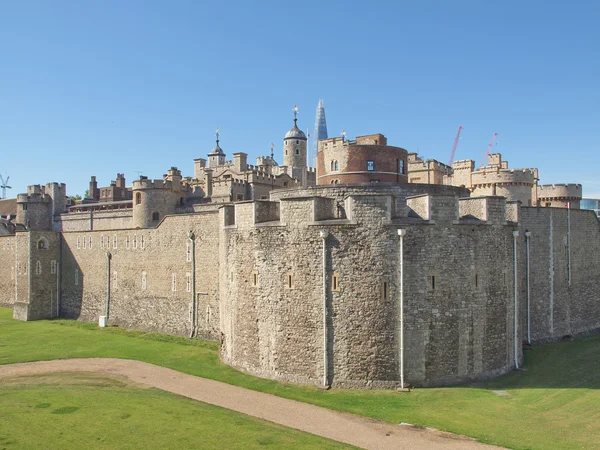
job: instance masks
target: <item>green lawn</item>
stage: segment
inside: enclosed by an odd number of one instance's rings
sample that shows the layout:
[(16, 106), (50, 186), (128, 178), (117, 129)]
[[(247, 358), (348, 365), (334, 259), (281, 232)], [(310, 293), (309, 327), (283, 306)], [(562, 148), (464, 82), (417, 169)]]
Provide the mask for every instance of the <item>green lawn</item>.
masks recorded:
[[(302, 387), (260, 379), (239, 372), (219, 362), (217, 343), (136, 332), (115, 328), (100, 329), (95, 325), (62, 320), (58, 321), (20, 322), (11, 320), (11, 310), (0, 308), (0, 363), (84, 357), (115, 357), (141, 360), (180, 371), (339, 410), (346, 411), (395, 423), (408, 422), (472, 436), (482, 441), (513, 448), (536, 448), (541, 449), (564, 448), (597, 448), (600, 438), (600, 336), (590, 338), (535, 347), (526, 353), (525, 372), (513, 372), (490, 383), (477, 387), (467, 386), (451, 388), (416, 389), (411, 392), (343, 390), (320, 391), (310, 387)], [(508, 395), (498, 395), (492, 390), (504, 390)]]
[(309, 434), (293, 430), (221, 408), (184, 398), (155, 389), (141, 389), (129, 385), (127, 380), (95, 374), (68, 373), (43, 376), (20, 377), (4, 381), (0, 388), (0, 449), (116, 449), (182, 449), (193, 448), (216, 449), (256, 449), (263, 448), (334, 449), (351, 448), (342, 444)]

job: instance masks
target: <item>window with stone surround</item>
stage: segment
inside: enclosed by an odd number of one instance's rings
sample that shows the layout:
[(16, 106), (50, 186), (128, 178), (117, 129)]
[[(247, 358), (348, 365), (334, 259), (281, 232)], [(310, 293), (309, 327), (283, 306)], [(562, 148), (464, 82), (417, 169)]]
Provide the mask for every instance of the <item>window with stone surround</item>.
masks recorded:
[(434, 274), (430, 274), (427, 278), (428, 278), (428, 290), (430, 291), (434, 291), (436, 288), (436, 278)]
[(88, 243), (89, 249), (92, 249), (92, 238), (91, 234), (88, 238)]
[(41, 275), (42, 271), (42, 265), (40, 260), (36, 261), (36, 275)]
[(136, 199), (135, 203), (136, 205), (140, 205), (141, 203), (141, 193), (139, 192), (137, 192), (135, 198)]
[(176, 285), (177, 287), (176, 278), (176, 273), (173, 273), (172, 276), (172, 292), (176, 292)]
[(145, 235), (141, 234), (140, 239), (141, 249), (145, 249), (145, 241), (144, 236)]
[(147, 275), (145, 271), (143, 271), (141, 275), (141, 290), (144, 291), (146, 290), (147, 286)]
[(331, 278), (331, 288), (333, 292), (340, 292), (340, 277), (338, 273), (334, 273)]
[(137, 249), (138, 245), (137, 236), (137, 234), (134, 234), (133, 241), (133, 248), (136, 249)]
[(52, 260), (50, 264), (50, 268), (51, 274), (56, 274), (57, 261), (56, 260)]
[(87, 247), (87, 240), (85, 236), (83, 238), (83, 249), (86, 249)]
[(113, 248), (116, 249), (117, 249), (118, 243), (118, 238), (116, 234), (114, 234), (113, 241)]
[(398, 172), (401, 174), (405, 174), (405, 162), (402, 158), (401, 160), (400, 158), (398, 168)]
[(118, 275), (117, 271), (113, 271), (113, 286), (111, 286), (115, 289), (117, 289), (118, 285)]
[(48, 241), (44, 238), (41, 238), (38, 242), (37, 248), (40, 249), (48, 249), (49, 247)]
[(129, 235), (127, 236), (126, 237), (126, 249), (130, 249), (130, 239)]
[(191, 244), (188, 240), (187, 244), (186, 253), (186, 260), (189, 262), (193, 261), (192, 260)]
[(370, 171), (374, 171), (375, 169), (375, 165), (373, 160), (367, 160), (367, 170)]
[(191, 292), (191, 273), (186, 273), (186, 292)]

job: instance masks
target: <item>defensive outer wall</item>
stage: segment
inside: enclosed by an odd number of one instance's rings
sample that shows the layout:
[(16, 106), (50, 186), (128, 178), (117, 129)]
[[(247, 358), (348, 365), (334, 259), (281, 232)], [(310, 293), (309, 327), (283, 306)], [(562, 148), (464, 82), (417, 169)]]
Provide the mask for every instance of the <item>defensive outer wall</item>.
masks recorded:
[[(397, 387), (400, 379), (400, 230), (406, 230), (403, 242), (404, 343), (405, 381), (413, 385), (432, 386), (490, 377), (509, 371), (522, 360), (522, 341), (537, 343), (561, 339), (566, 335), (588, 334), (600, 330), (600, 225), (593, 211), (527, 207), (494, 196), (469, 198), (465, 189), (448, 186), (405, 184), (381, 185), (320, 187), (273, 191), (270, 201), (241, 202), (194, 213), (166, 215), (152, 228), (124, 229), (120, 228), (73, 232), (27, 231), (0, 238), (0, 304), (13, 306), (16, 319), (31, 320), (60, 316), (95, 322), (108, 311), (110, 324), (158, 332), (221, 339), (222, 360), (237, 368), (262, 377), (299, 383), (355, 387)], [(517, 309), (515, 334), (515, 291)]]

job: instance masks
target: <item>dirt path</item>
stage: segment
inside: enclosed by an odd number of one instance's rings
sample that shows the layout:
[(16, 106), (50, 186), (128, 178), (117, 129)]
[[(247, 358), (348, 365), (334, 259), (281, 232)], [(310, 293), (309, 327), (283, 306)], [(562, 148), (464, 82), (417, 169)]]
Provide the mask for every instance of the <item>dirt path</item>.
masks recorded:
[(227, 384), (182, 373), (166, 368), (134, 360), (92, 358), (84, 359), (59, 360), (6, 365), (0, 365), (0, 385), (3, 377), (9, 377), (44, 373), (70, 371), (95, 372), (123, 376), (135, 382), (142, 383), (166, 391), (256, 417), (285, 426), (367, 449), (471, 449), (498, 448), (478, 443), (472, 440), (450, 434), (381, 422), (371, 419), (365, 418), (242, 388)]

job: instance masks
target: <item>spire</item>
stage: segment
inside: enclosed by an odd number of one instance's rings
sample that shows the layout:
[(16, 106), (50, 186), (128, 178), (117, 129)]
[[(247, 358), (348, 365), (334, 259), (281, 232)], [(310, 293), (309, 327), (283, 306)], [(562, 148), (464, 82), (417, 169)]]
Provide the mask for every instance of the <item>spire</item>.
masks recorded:
[(313, 136), (312, 159), (314, 164), (316, 165), (316, 160), (318, 149), (318, 141), (323, 140), (328, 138), (327, 128), (325, 114), (324, 103), (323, 99), (319, 99), (316, 111), (316, 116), (314, 132)]

